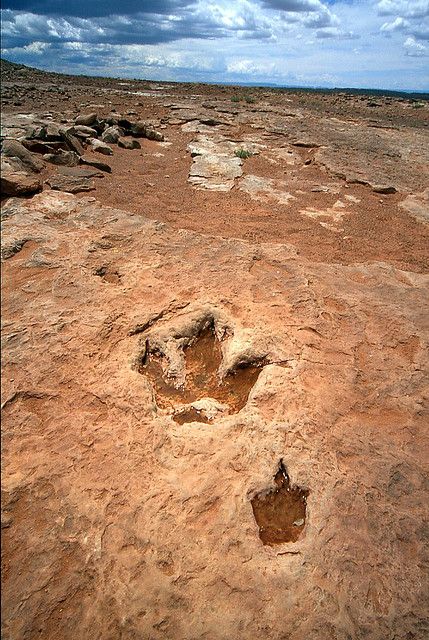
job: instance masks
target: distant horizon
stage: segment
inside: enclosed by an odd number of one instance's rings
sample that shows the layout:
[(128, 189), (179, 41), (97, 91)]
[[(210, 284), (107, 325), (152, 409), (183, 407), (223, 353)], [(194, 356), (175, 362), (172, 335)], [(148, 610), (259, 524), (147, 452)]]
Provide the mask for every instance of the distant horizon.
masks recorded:
[(39, 71), (49, 73), (68, 76), (102, 78), (132, 82), (138, 82), (192, 84), (205, 84), (213, 86), (233, 86), (251, 88), (263, 88), (318, 91), (326, 91), (330, 92), (343, 91), (380, 94), (400, 94), (428, 96), (422, 99), (429, 100), (429, 89), (394, 89), (370, 87), (344, 86), (331, 87), (322, 85), (309, 85), (279, 84), (271, 82), (253, 82), (247, 81), (235, 82), (231, 81), (185, 80), (166, 80), (159, 78), (149, 78), (143, 77), (139, 78), (135, 76), (107, 75), (99, 73), (90, 73), (80, 70), (74, 74), (72, 71), (64, 71), (50, 68), (48, 69), (37, 66), (30, 65), (2, 56), (1, 59), (5, 61)]
[(140, 77), (149, 81), (186, 82), (264, 86), (339, 89), (351, 88), (418, 93), (429, 92), (429, 0), (234, 0), (120, 0), (76, 0), (67, 4), (62, 0), (2, 0), (1, 18), (2, 56), (12, 61), (50, 71), (80, 75), (132, 78)]

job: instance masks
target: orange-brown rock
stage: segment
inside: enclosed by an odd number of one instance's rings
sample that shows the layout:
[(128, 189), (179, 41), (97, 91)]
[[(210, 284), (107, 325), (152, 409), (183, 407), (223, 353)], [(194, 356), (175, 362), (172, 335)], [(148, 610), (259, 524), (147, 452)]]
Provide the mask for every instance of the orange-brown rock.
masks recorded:
[[(428, 249), (424, 110), (380, 99), (369, 111), (356, 95), (340, 109), (331, 96), (251, 90), (255, 103), (232, 105), (233, 88), (130, 83), (126, 90), (114, 80), (56, 78), (67, 87), (70, 123), (82, 112), (106, 119), (113, 106), (126, 116), (132, 99), (133, 118), (164, 131), (165, 141), (141, 139), (141, 151), (115, 147), (109, 161), (112, 172), (94, 181), (93, 197), (47, 190), (28, 198), (6, 198), (3, 203), (2, 256), (3, 350), (2, 411), (3, 435), (2, 514), (3, 639), (108, 640), (114, 639), (225, 640), (338, 640), (425, 639), (428, 633), (427, 552), (429, 542), (427, 452)], [(195, 185), (187, 181), (194, 162), (188, 145), (212, 156), (238, 159), (235, 150), (249, 150), (229, 191), (216, 190), (217, 176)], [(9, 134), (19, 136), (26, 119), (10, 110), (2, 121)], [(375, 117), (401, 130), (382, 129), (371, 156), (369, 146)], [(373, 193), (373, 185), (395, 185), (397, 193)], [(59, 122), (63, 103), (48, 104)], [(399, 147), (406, 144), (414, 153), (403, 158)], [(63, 173), (80, 177), (82, 169), (66, 168)], [(52, 166), (43, 169), (44, 180), (58, 170)], [(319, 147), (295, 147), (297, 141), (309, 141)], [(38, 91), (45, 96), (42, 73)], [(350, 116), (355, 125), (338, 122)]]

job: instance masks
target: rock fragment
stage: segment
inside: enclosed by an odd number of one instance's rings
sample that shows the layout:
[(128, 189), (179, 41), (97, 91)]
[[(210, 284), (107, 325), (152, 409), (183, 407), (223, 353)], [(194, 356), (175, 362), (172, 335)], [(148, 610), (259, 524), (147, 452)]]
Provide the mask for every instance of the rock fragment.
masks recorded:
[(80, 141), (68, 131), (63, 128), (59, 130), (60, 134), (69, 148), (70, 150), (74, 152), (80, 156), (84, 154), (84, 149)]
[(132, 139), (121, 137), (118, 140), (118, 146), (122, 148), (129, 149), (140, 149), (141, 147), (140, 143), (136, 139)]
[(5, 157), (12, 158), (18, 158), (27, 169), (35, 173), (39, 173), (44, 168), (44, 164), (40, 159), (25, 148), (21, 143), (16, 140), (7, 139), (3, 141), (2, 153)]
[(29, 152), (41, 154), (54, 153), (59, 149), (58, 145), (62, 143), (57, 143), (53, 142), (49, 143), (36, 139), (28, 139), (30, 140), (24, 139), (26, 140), (22, 140), (22, 143)]
[(53, 122), (49, 122), (46, 126), (46, 134), (44, 138), (46, 141), (55, 142), (60, 142), (64, 140), (60, 132), (61, 126), (60, 124)]
[(150, 140), (159, 141), (164, 141), (164, 135), (157, 131), (151, 126), (148, 123), (139, 121), (131, 125), (130, 132), (132, 136), (139, 137), (144, 137)]
[(7, 173), (2, 173), (1, 180), (1, 191), (3, 196), (20, 196), (31, 195), (42, 190), (43, 187), (41, 179), (37, 176), (25, 173), (26, 172), (9, 172)]
[(79, 164), (79, 155), (72, 151), (65, 151), (61, 150), (55, 154), (45, 154), (43, 157), (44, 160), (52, 164), (57, 165), (62, 165), (71, 167)]
[(67, 130), (71, 135), (85, 139), (91, 137), (97, 137), (97, 132), (94, 128), (83, 125), (76, 125), (67, 129)]
[(307, 148), (316, 148), (320, 147), (320, 144), (310, 140), (298, 140), (292, 143), (292, 145), (296, 147)]
[(119, 138), (124, 135), (124, 131), (118, 127), (113, 125), (107, 128), (103, 133), (101, 138), (104, 143), (114, 144), (118, 143)]
[(47, 133), (47, 129), (46, 125), (40, 125), (32, 124), (27, 127), (25, 134), (25, 140), (40, 139), (45, 139)]
[(72, 176), (68, 176), (58, 173), (46, 179), (46, 183), (54, 190), (72, 193), (87, 192), (95, 189), (95, 185), (93, 181), (86, 177)]
[(64, 167), (59, 167), (58, 172), (65, 176), (68, 176), (82, 178), (89, 178), (93, 177), (102, 178), (104, 177), (104, 173), (98, 169), (88, 166), (84, 166), (70, 167), (62, 166)]
[(91, 140), (91, 146), (93, 150), (104, 155), (113, 155), (113, 151), (111, 147), (104, 142), (95, 138)]
[(101, 170), (102, 171), (109, 173), (111, 173), (112, 169), (111, 169), (110, 165), (90, 156), (86, 155), (80, 157), (80, 163), (82, 164), (91, 166)]
[(381, 194), (393, 194), (397, 192), (397, 190), (394, 186), (382, 185), (373, 185), (372, 188), (373, 192)]
[(164, 135), (154, 129), (150, 127), (148, 127), (147, 129), (146, 127), (146, 132), (145, 137), (150, 140), (161, 142), (164, 141)]
[(80, 115), (75, 118), (75, 124), (78, 125), (82, 125), (91, 127), (93, 125), (97, 123), (97, 113), (93, 112), (92, 113), (86, 114), (82, 114)]

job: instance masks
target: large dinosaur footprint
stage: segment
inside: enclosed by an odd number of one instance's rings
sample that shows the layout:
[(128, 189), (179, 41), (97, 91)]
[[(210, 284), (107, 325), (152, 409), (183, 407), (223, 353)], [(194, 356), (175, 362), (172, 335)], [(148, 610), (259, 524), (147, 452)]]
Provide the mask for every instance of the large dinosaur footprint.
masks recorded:
[(209, 423), (216, 415), (223, 413), (237, 413), (246, 403), (250, 392), (257, 380), (262, 368), (267, 362), (265, 353), (233, 339), (233, 331), (229, 323), (213, 307), (206, 307), (182, 316), (166, 326), (151, 331), (140, 344), (140, 350), (137, 362), (137, 369), (149, 379), (153, 387), (158, 408), (170, 410), (173, 415), (173, 419), (181, 424), (196, 421)]

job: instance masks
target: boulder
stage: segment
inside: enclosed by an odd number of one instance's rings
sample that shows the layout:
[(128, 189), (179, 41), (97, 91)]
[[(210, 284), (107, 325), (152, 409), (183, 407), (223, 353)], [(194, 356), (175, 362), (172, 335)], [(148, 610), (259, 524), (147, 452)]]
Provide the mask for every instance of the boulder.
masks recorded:
[(130, 127), (129, 126), (130, 131), (134, 136), (139, 137), (146, 137), (146, 133), (147, 125), (145, 122), (135, 122), (137, 123), (132, 123)]
[(29, 140), (36, 139), (45, 139), (47, 133), (47, 129), (46, 125), (38, 125), (32, 124), (27, 127), (25, 134), (25, 139)]
[(65, 151), (61, 150), (55, 154), (44, 154), (43, 159), (52, 164), (57, 165), (62, 165), (71, 167), (76, 166), (79, 162), (79, 155), (72, 151)]
[(26, 169), (32, 171), (30, 172), (39, 173), (44, 167), (42, 160), (25, 148), (24, 145), (16, 140), (7, 139), (3, 141), (2, 149), (2, 153), (5, 157), (12, 158), (14, 157), (19, 159)]
[(116, 122), (121, 128), (127, 130), (125, 131), (130, 131), (133, 125), (128, 119), (123, 118), (119, 118)]
[(46, 126), (46, 134), (44, 140), (49, 142), (62, 141), (62, 136), (60, 132), (61, 126), (60, 124), (53, 122), (49, 122)]
[(28, 171), (23, 162), (19, 158), (15, 157), (6, 158), (3, 154), (1, 157), (1, 174), (5, 173), (22, 172), (27, 173)]
[(93, 150), (104, 155), (112, 155), (113, 151), (111, 147), (104, 142), (95, 138), (91, 140), (91, 145)]
[(123, 138), (119, 138), (118, 141), (118, 146), (127, 149), (140, 149), (141, 147), (140, 143), (135, 139)]
[(75, 118), (75, 124), (78, 125), (82, 125), (91, 127), (93, 125), (97, 123), (97, 114), (94, 112), (95, 113), (83, 114), (80, 115)]
[(164, 141), (164, 135), (161, 133), (150, 127), (149, 127), (147, 128), (146, 129), (146, 133), (145, 137), (150, 140), (158, 141), (159, 142)]
[(87, 177), (71, 176), (64, 175), (58, 172), (46, 180), (46, 183), (54, 190), (72, 193), (87, 192), (95, 189), (94, 182)]

